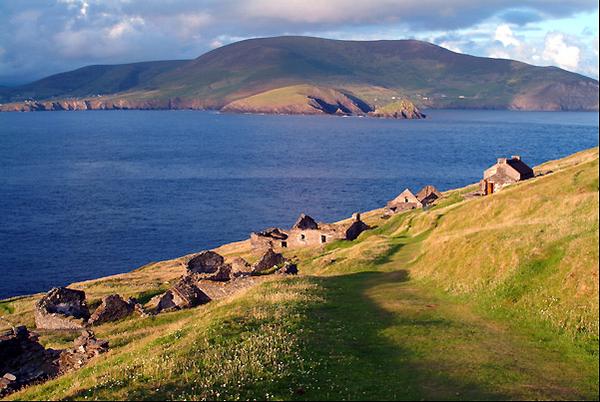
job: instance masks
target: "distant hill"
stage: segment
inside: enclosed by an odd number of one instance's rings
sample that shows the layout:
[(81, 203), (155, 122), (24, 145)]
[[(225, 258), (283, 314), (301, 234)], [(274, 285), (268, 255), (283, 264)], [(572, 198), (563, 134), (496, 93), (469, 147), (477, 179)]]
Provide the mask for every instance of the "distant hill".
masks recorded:
[[(199, 108), (236, 110), (235, 105), (248, 104), (247, 98), (282, 88), (303, 85), (344, 100), (339, 105), (347, 108), (346, 99), (353, 99), (353, 105), (362, 111), (365, 105), (372, 111), (400, 99), (411, 101), (419, 107), (440, 108), (543, 110), (598, 110), (598, 80), (553, 67), (539, 67), (511, 60), (477, 57), (457, 53), (429, 43), (415, 40), (377, 41), (345, 41), (306, 37), (285, 36), (241, 41), (214, 50), (190, 61), (163, 61), (107, 66), (91, 66), (53, 76), (19, 87), (0, 90), (0, 99), (5, 102), (100, 98), (101, 102), (71, 108)], [(287, 90), (293, 99), (280, 99), (290, 110), (299, 109), (306, 110), (307, 97), (299, 97), (297, 92)], [(5, 110), (19, 110), (18, 105), (3, 105)], [(267, 106), (262, 112), (274, 112)], [(38, 108), (54, 109), (52, 105)]]

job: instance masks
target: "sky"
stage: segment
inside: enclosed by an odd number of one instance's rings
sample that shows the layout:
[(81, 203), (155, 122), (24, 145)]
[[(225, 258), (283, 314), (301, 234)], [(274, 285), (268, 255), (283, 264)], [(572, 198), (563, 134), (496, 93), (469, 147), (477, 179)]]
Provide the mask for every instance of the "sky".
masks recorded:
[(585, 0), (334, 0), (34, 0), (0, 0), (0, 85), (15, 85), (92, 64), (114, 64), (140, 61), (174, 59), (191, 59), (217, 47), (246, 38), (285, 35), (305, 35), (348, 40), (412, 39), (426, 40), (457, 52), (479, 56), (514, 59), (537, 65), (553, 65), (598, 79), (598, 2)]

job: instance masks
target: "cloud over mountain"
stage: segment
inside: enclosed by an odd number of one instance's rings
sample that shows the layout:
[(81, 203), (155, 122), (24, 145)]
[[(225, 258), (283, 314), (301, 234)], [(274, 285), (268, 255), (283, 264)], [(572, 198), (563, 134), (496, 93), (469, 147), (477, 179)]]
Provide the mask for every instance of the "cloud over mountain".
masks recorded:
[(597, 14), (597, 2), (585, 0), (563, 1), (508, 1), (492, 0), (484, 2), (469, 0), (378, 0), (349, 2), (340, 0), (292, 0), (283, 2), (271, 0), (209, 0), (201, 2), (186, 0), (57, 0), (51, 1), (21, 0), (0, 3), (0, 83), (20, 82), (91, 63), (113, 63), (157, 59), (193, 58), (210, 49), (242, 38), (288, 34), (309, 34), (343, 39), (368, 37), (429, 39), (454, 34), (459, 38), (454, 41), (436, 41), (453, 49), (482, 55), (505, 54), (531, 62), (537, 61), (518, 49), (518, 43), (525, 43), (536, 49), (541, 64), (554, 64), (590, 75), (597, 75), (593, 40), (597, 44), (597, 23), (578, 35), (558, 30), (550, 35), (535, 24), (555, 20)]

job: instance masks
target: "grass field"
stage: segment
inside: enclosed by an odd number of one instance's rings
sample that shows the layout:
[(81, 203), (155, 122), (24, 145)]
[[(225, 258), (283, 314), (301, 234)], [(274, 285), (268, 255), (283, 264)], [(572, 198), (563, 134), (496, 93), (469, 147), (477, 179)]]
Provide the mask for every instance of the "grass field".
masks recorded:
[[(299, 262), (301, 276), (290, 278), (270, 278), (258, 286), (198, 308), (146, 318), (133, 318), (97, 327), (97, 335), (110, 341), (111, 351), (80, 370), (12, 395), (8, 399), (158, 399), (413, 400), (598, 399), (598, 147), (536, 168), (549, 174), (510, 187), (493, 196), (462, 200), (471, 187), (448, 192), (438, 206), (426, 211), (412, 211), (384, 220), (378, 210), (363, 215), (374, 228), (351, 242), (337, 242), (318, 249), (289, 250)], [(78, 284), (94, 301), (111, 292), (150, 298), (183, 272), (185, 258), (152, 264), (131, 273)], [(35, 296), (0, 302), (0, 313), (15, 322), (32, 324), (31, 309)], [(253, 257), (247, 241), (219, 248), (224, 255)], [(67, 344), (76, 334), (42, 334), (42, 342), (55, 347)]]

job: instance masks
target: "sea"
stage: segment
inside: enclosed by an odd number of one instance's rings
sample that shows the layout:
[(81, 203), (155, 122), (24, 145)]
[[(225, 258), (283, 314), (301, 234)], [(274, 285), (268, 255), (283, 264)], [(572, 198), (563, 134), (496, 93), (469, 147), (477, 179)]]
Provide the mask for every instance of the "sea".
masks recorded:
[(598, 145), (598, 113), (447, 110), (428, 110), (426, 120), (393, 120), (352, 117), (223, 114), (201, 111), (111, 111), (0, 113), (0, 298), (29, 294), (78, 281), (129, 271), (153, 261), (165, 260), (247, 238), (251, 232), (274, 226), (289, 227), (303, 211), (320, 221), (337, 221), (354, 213), (380, 207), (406, 188), (416, 191), (428, 183), (443, 191), (479, 181), (483, 171), (499, 158), (518, 154), (531, 166)]

